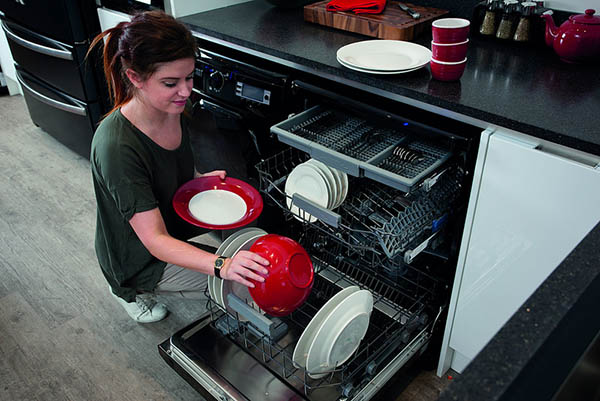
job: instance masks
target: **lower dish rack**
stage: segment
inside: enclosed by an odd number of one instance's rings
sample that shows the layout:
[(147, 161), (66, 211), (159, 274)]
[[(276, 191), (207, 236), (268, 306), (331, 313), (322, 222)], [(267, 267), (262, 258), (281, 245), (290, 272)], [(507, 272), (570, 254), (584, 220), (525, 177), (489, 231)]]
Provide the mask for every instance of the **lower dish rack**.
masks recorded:
[[(338, 257), (345, 254), (343, 249), (327, 252), (312, 248), (313, 244), (323, 243), (328, 238), (319, 238), (319, 234), (307, 232), (301, 241), (309, 247), (315, 270), (314, 286), (307, 301), (290, 315), (282, 318), (270, 318), (273, 324), (269, 332), (254, 324), (253, 320), (224, 308), (207, 294), (212, 323), (217, 329), (257, 359), (275, 375), (302, 393), (310, 400), (328, 400), (347, 399), (365, 391), (377, 391), (381, 383), (372, 388), (368, 385), (394, 360), (398, 361), (395, 370), (399, 369), (407, 360), (425, 347), (431, 335), (432, 311), (428, 306), (437, 281), (423, 273), (421, 278), (402, 278), (403, 283), (392, 283), (370, 269), (363, 269), (360, 265)], [(298, 339), (316, 313), (337, 291), (352, 285), (369, 290), (373, 296), (374, 308), (370, 318), (368, 330), (358, 349), (349, 360), (328, 372), (324, 377), (312, 379), (303, 368), (294, 365), (292, 356)], [(363, 260), (366, 265), (371, 261)]]
[[(459, 167), (451, 165), (436, 174), (427, 185), (408, 193), (391, 188), (366, 178), (356, 178), (350, 177), (348, 195), (344, 202), (333, 211), (325, 209), (304, 199), (299, 212), (293, 213), (289, 207), (290, 203), (296, 205), (297, 199), (289, 196), (284, 189), (286, 179), (293, 169), (310, 158), (308, 154), (297, 149), (289, 148), (261, 162), (256, 166), (260, 177), (260, 189), (269, 201), (280, 208), (288, 220), (295, 219), (312, 228), (327, 234), (347, 246), (366, 253), (373, 253), (394, 261), (392, 265), (397, 265), (399, 260), (408, 264), (425, 249), (436, 245), (440, 240), (436, 238), (444, 226), (461, 192), (464, 173)], [(398, 269), (391, 267), (390, 272), (397, 273)], [(308, 206), (310, 210), (302, 209)], [(319, 217), (315, 222), (314, 216)]]

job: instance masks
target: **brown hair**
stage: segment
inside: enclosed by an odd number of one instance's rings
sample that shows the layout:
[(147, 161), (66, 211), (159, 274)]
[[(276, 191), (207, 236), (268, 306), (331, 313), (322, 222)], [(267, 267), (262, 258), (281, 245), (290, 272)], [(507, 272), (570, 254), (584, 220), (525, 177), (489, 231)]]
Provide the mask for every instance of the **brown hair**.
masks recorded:
[(187, 27), (162, 11), (148, 11), (134, 15), (130, 22), (123, 22), (97, 35), (91, 44), (87, 54), (105, 38), (105, 42), (102, 56), (104, 72), (108, 86), (109, 93), (113, 106), (109, 114), (129, 101), (134, 96), (134, 88), (124, 72), (129, 68), (136, 72), (143, 80), (149, 77), (158, 69), (158, 64), (185, 58), (194, 58), (196, 50), (196, 44), (193, 36)]

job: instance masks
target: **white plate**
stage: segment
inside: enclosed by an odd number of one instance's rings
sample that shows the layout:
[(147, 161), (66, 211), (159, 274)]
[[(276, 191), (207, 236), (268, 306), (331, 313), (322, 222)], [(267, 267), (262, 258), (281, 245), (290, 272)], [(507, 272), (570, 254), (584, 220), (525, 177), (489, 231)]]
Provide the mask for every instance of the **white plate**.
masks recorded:
[(341, 199), (339, 203), (340, 206), (344, 201), (345, 200), (348, 193), (348, 177), (346, 173), (336, 169), (334, 169), (337, 174), (339, 175), (341, 182)]
[(373, 307), (373, 297), (369, 290), (360, 290), (350, 295), (340, 302), (320, 326), (309, 348), (306, 363), (306, 370), (309, 376), (316, 379), (324, 376), (345, 362), (354, 354), (367, 331), (370, 317)]
[[(217, 250), (216, 254), (227, 257), (232, 257), (234, 253), (232, 251), (244, 242), (244, 238), (249, 238), (258, 234), (264, 235), (266, 232), (260, 228), (252, 227), (247, 227), (232, 234), (224, 240)], [(217, 303), (223, 307), (225, 307), (222, 297), (222, 291), (221, 289), (224, 281), (213, 276), (209, 276), (208, 282), (210, 295)]]
[(312, 165), (318, 169), (325, 177), (330, 190), (330, 194), (329, 198), (328, 207), (329, 209), (333, 209), (336, 204), (339, 192), (337, 182), (330, 168), (322, 162), (318, 160), (314, 159), (309, 159), (306, 163)]
[[(228, 247), (224, 250), (222, 255), (230, 258), (234, 256), (242, 245), (251, 238), (255, 237), (258, 233), (260, 236), (265, 235), (264, 231), (259, 229), (255, 229), (255, 230), (242, 233), (236, 236), (231, 242)], [(223, 288), (224, 284), (228, 280), (215, 279), (214, 289), (216, 300), (223, 308), (227, 308), (223, 297)]]
[(349, 65), (365, 70), (380, 71), (396, 71), (407, 70), (421, 67), (429, 63), (431, 56), (431, 50), (426, 47), (411, 42), (395, 40), (368, 40), (350, 44), (338, 49), (336, 54), (338, 59)]
[(423, 67), (424, 66), (420, 66), (415, 68), (405, 70), (389, 71), (382, 71), (365, 69), (353, 66), (344, 62), (340, 59), (338, 57), (337, 61), (345, 67), (354, 70), (361, 72), (372, 74), (389, 75), (405, 73), (415, 71)]
[(204, 223), (214, 225), (225, 225), (232, 224), (242, 219), (247, 211), (247, 204), (239, 195), (229, 191), (214, 189), (201, 192), (193, 196), (190, 200), (188, 206), (191, 215), (198, 220)]
[(294, 193), (298, 193), (326, 209), (329, 201), (329, 192), (325, 177), (313, 166), (304, 163), (295, 167), (289, 175), (286, 181), (285, 187), (287, 206), (299, 220), (304, 216), (306, 221), (315, 222), (317, 218), (305, 212), (301, 212), (299, 207), (293, 204), (291, 199)]
[(359, 287), (355, 286), (350, 286), (340, 291), (322, 306), (309, 323), (301, 335), (294, 349), (292, 359), (295, 366), (299, 368), (305, 367), (309, 348), (321, 325), (338, 304), (351, 294), (359, 291)]
[[(261, 310), (254, 302), (247, 287), (237, 282), (228, 280), (223, 280), (220, 289), (220, 298), (223, 302), (223, 306), (233, 315), (236, 316), (236, 311), (229, 307), (227, 297), (230, 292), (234, 294), (243, 301), (252, 306), (257, 310)], [(267, 234), (267, 232), (260, 230), (263, 232), (253, 234), (253, 236), (244, 239), (243, 243), (231, 253), (231, 257), (235, 256), (240, 250), (249, 250), (256, 240)], [(248, 321), (245, 317), (241, 315), (237, 315), (240, 321)]]

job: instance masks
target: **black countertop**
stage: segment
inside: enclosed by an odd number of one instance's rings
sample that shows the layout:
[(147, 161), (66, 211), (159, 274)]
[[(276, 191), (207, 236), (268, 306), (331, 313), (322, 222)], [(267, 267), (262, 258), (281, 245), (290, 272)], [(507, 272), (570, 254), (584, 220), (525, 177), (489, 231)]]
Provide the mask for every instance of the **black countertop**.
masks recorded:
[[(302, 9), (277, 9), (260, 0), (181, 18), (201, 39), (281, 64), (295, 70), (329, 79), (482, 128), (493, 126), (503, 127), (592, 153), (600, 155), (600, 75), (598, 67), (564, 64), (549, 49), (519, 46), (471, 37), (467, 69), (459, 82), (445, 83), (432, 80), (428, 67), (411, 73), (388, 76), (363, 74), (342, 67), (336, 62), (335, 53), (340, 46), (370, 38), (303, 22)], [(463, 372), (440, 396), (440, 400), (550, 400), (600, 328), (597, 308), (600, 303), (600, 225), (597, 225), (523, 305)], [(428, 46), (430, 38), (424, 36), (416, 42)]]
[[(336, 50), (347, 44), (373, 38), (304, 22), (302, 8), (287, 9), (275, 7), (262, 0), (258, 0), (181, 18), (199, 37), (210, 42), (220, 43), (241, 51), (311, 74), (329, 79), (480, 127), (500, 126), (595, 154), (600, 154), (600, 74), (597, 66), (568, 64), (560, 61), (551, 49), (487, 40), (472, 34), (469, 50), (467, 67), (459, 82), (450, 83), (433, 80), (428, 66), (414, 72), (394, 75), (375, 75), (354, 71), (341, 66), (336, 60)], [(430, 35), (424, 35), (415, 42), (430, 47)]]

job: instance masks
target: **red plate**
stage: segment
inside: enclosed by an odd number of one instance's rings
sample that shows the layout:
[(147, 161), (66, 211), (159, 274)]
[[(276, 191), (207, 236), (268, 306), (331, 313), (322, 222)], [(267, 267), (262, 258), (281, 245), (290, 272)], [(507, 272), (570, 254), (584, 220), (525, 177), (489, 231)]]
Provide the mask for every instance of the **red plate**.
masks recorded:
[[(173, 207), (178, 215), (191, 224), (204, 228), (225, 230), (243, 226), (255, 220), (261, 213), (263, 209), (263, 201), (261, 195), (254, 187), (243, 181), (231, 177), (227, 177), (223, 180), (216, 176), (209, 176), (205, 177), (200, 177), (187, 182), (178, 189), (173, 198)], [(189, 211), (188, 204), (192, 197), (199, 193), (208, 190), (223, 190), (232, 192), (240, 196), (246, 204), (247, 208), (246, 212), (242, 218), (234, 223), (225, 225), (219, 225), (209, 224), (196, 219)]]

